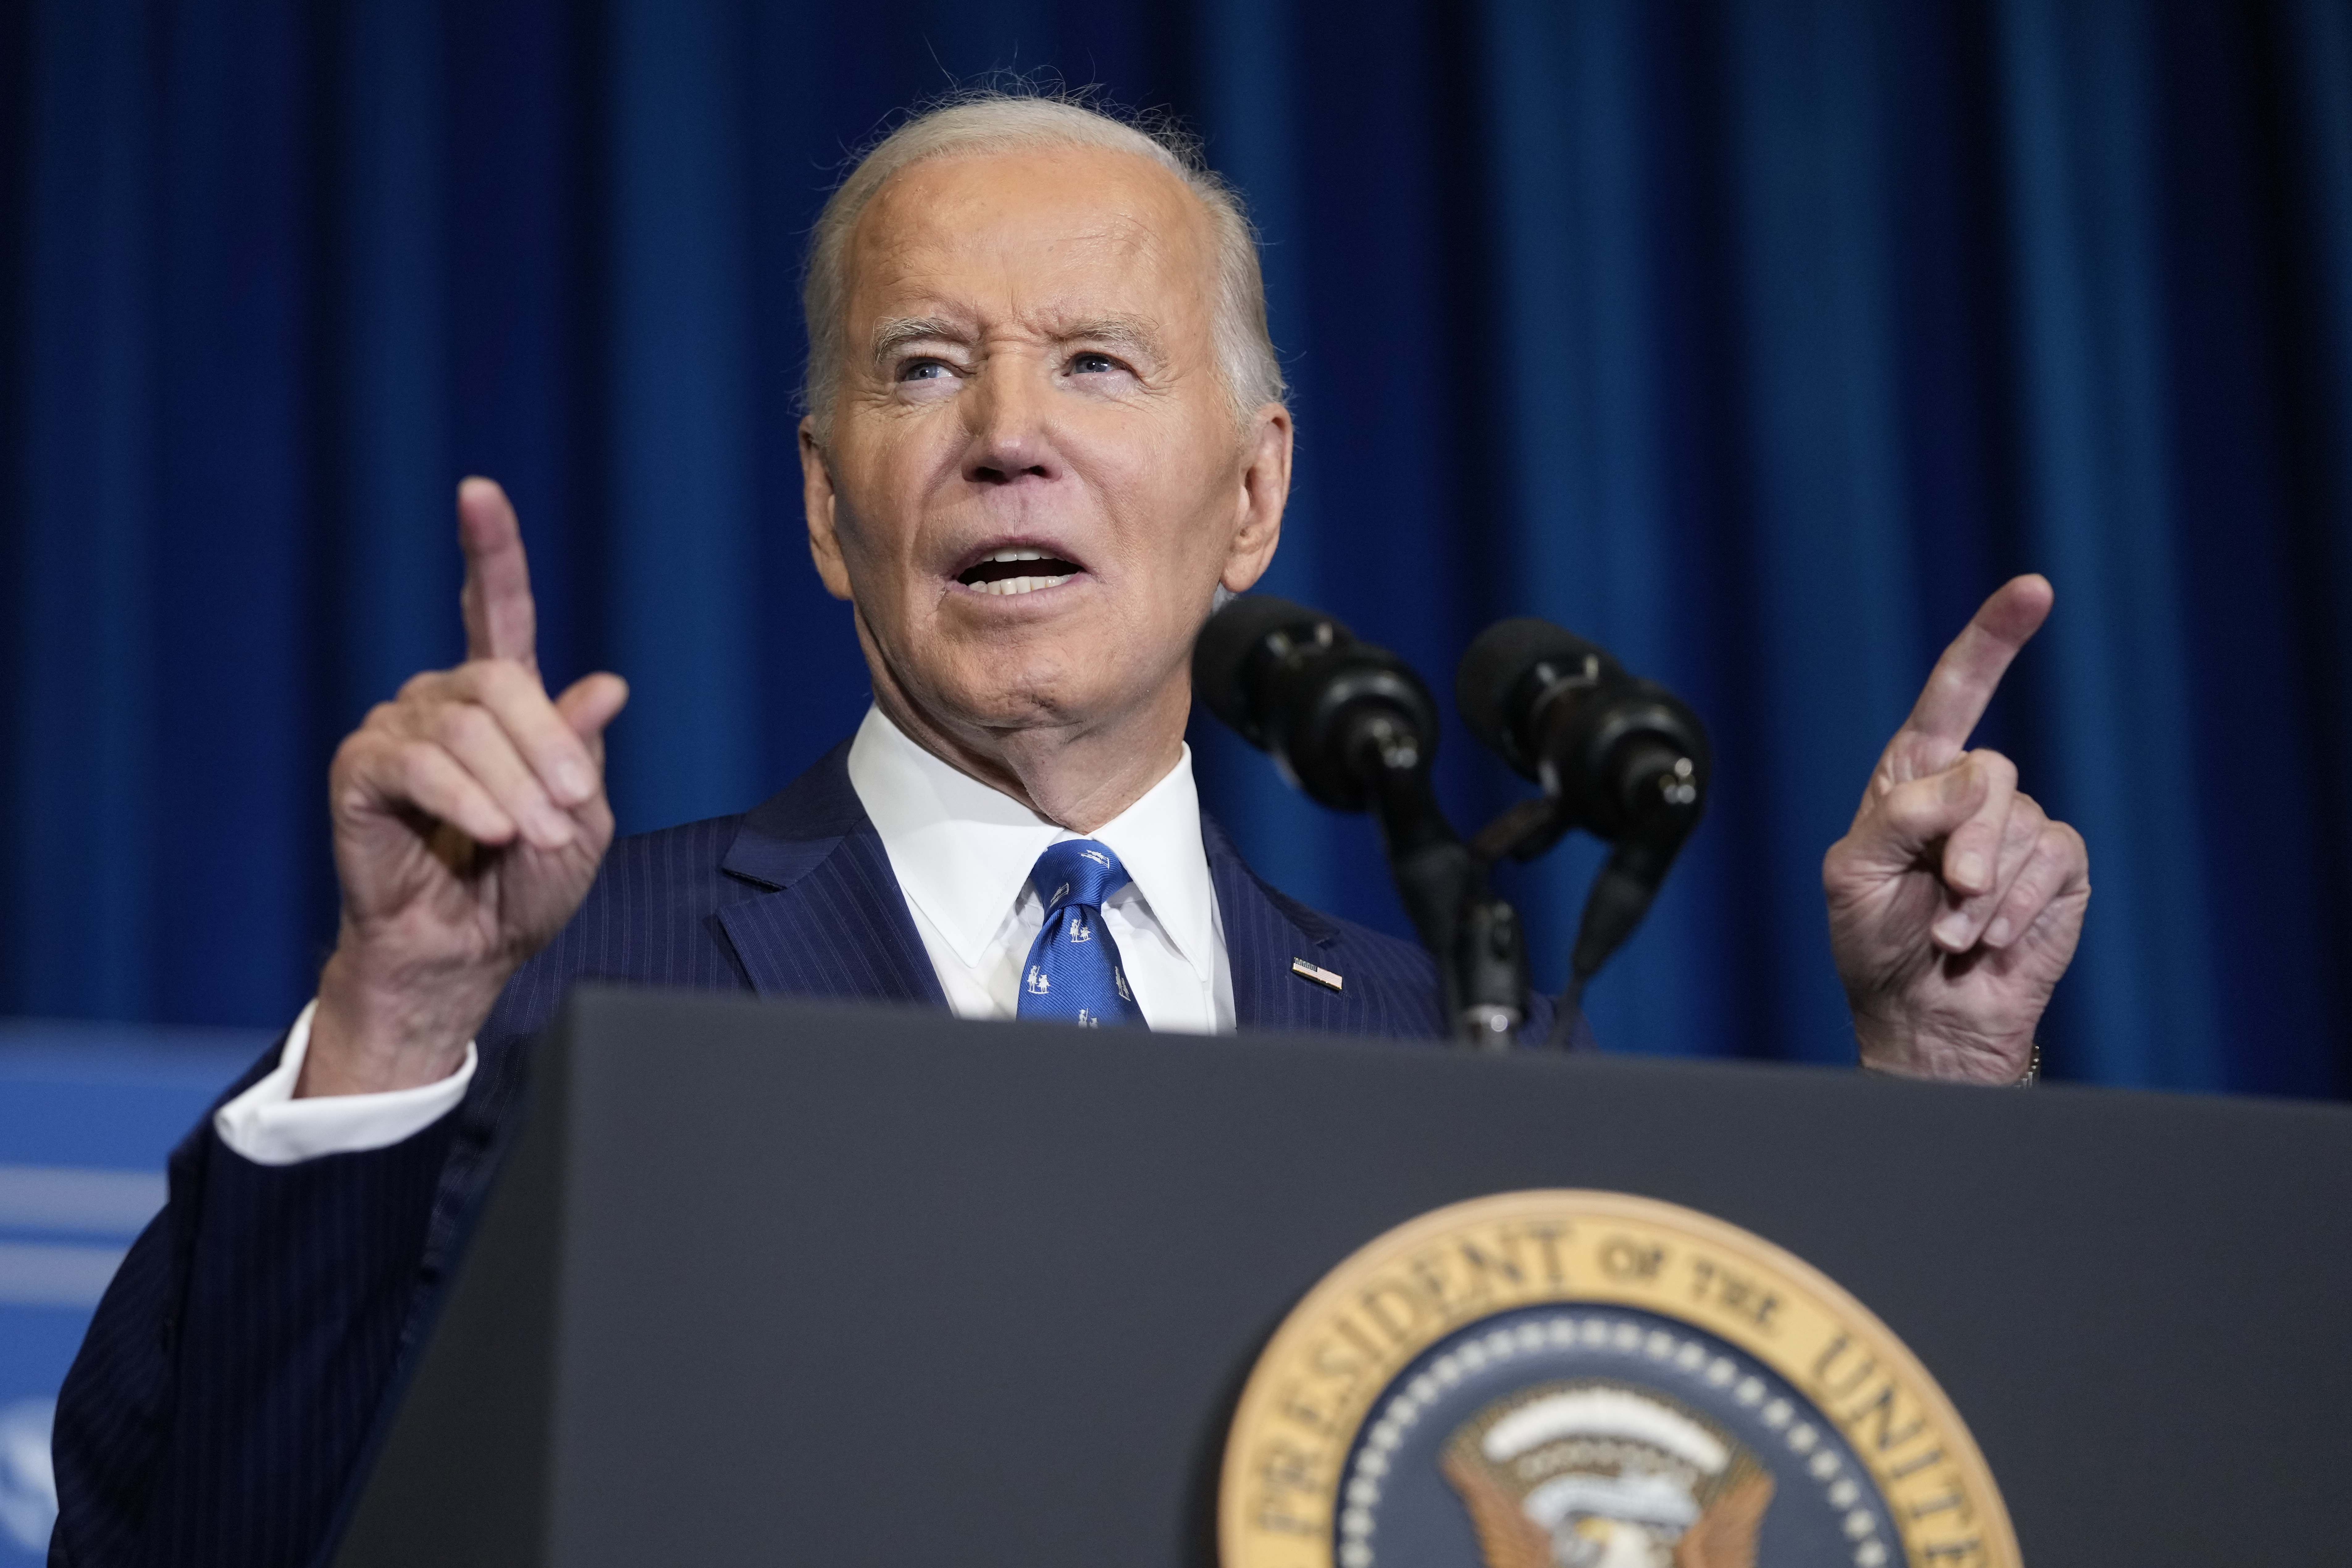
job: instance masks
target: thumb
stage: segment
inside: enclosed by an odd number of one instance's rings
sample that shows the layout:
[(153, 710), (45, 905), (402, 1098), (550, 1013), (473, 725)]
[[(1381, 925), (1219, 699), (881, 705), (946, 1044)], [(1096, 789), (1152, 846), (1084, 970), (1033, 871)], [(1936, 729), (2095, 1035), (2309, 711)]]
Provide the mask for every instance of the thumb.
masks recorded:
[(1908, 869), (1929, 846), (1950, 837), (1992, 810), (2006, 811), (2006, 795), (1997, 770), (1979, 762), (1979, 753), (1969, 753), (1946, 770), (1892, 787), (1863, 813), (1848, 840), (1864, 858), (1887, 870)]
[(601, 672), (585, 676), (565, 689), (554, 703), (559, 713), (583, 742), (595, 745), (603, 731), (625, 706), (630, 692), (625, 680), (614, 674)]

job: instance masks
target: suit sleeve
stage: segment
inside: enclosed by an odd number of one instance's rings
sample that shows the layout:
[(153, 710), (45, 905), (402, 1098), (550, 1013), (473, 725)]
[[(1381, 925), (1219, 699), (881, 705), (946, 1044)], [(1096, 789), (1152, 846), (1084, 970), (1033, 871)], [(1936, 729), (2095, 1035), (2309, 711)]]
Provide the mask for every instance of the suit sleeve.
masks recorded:
[(255, 1164), (224, 1145), (208, 1114), (170, 1160), (168, 1203), (131, 1249), (101, 1302), (60, 1394), (53, 1446), (60, 1510), (49, 1561), (79, 1568), (231, 1563), (262, 1568), (308, 1562), (324, 1531), (388, 1384), (427, 1272), (427, 1246), (457, 1118), (447, 1118), (393, 1146), (283, 1165)]
[[(311, 1563), (350, 1504), (354, 1471), (379, 1434), (388, 1394), (428, 1330), (442, 1282), (451, 1277), (499, 1157), (519, 1129), (532, 1045), (571, 984), (582, 977), (698, 989), (743, 989), (749, 983), (711, 912), (718, 903), (762, 890), (721, 871), (738, 821), (730, 817), (615, 844), (574, 921), (512, 979), (478, 1036), (479, 1064), (457, 1109), (397, 1143), (268, 1165), (246, 1159), (220, 1141), (210, 1112), (172, 1157), (168, 1204), (132, 1248), (100, 1305), (60, 1396), (53, 1443), (60, 1509), (50, 1561), (80, 1568), (194, 1564), (273, 1568)], [(223, 1098), (225, 1104), (258, 1082), (281, 1058), (276, 1047)]]

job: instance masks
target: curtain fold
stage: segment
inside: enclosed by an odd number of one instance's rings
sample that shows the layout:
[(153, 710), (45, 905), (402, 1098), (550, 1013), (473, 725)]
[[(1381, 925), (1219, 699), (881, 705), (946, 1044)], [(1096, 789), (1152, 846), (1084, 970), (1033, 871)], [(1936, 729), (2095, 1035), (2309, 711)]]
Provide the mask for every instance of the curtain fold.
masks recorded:
[[(271, 1026), (299, 1008), (335, 930), (321, 784), (335, 742), (413, 670), (459, 658), (452, 487), (469, 471), (506, 481), (524, 515), (551, 681), (613, 667), (635, 692), (612, 735), (614, 800), (626, 830), (746, 807), (849, 731), (867, 690), (847, 611), (816, 584), (798, 519), (799, 247), (842, 160), (911, 100), (993, 71), (1039, 72), (1184, 117), (1253, 205), (1300, 436), (1294, 499), (1269, 590), (1320, 605), (1412, 660), (1443, 693), (1468, 638), (1499, 616), (1539, 613), (1594, 637), (1691, 699), (1717, 737), (1718, 793), (1654, 915), (1589, 998), (1610, 1048), (1838, 1062), (1853, 1053), (1819, 907), (1819, 864), (1940, 647), (2008, 574), (2045, 571), (2059, 605), (1998, 699), (1980, 738), (2017, 757), (2027, 788), (2090, 837), (2097, 897), (2045, 1041), (2053, 1077), (2329, 1096), (2352, 1089), (2352, 14), (2337, 0), (1058, 0), (846, 8), (733, 0), (361, 0), (315, 8), (273, 0), (0, 0), (0, 1012)], [(1370, 824), (1313, 808), (1211, 721), (1192, 728), (1206, 798), (1265, 875), (1307, 901), (1403, 933)], [(1554, 986), (1599, 850), (1580, 841), (1506, 879)], [(1441, 793), (1466, 833), (1525, 788), (1454, 728), (1439, 754)]]

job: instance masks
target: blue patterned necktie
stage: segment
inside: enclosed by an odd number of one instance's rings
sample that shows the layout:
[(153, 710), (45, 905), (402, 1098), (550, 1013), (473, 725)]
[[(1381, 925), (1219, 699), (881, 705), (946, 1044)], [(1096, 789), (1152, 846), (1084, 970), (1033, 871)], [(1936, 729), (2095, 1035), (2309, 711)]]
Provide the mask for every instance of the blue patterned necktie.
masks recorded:
[(1101, 905), (1131, 880), (1114, 853), (1096, 840), (1076, 839), (1052, 845), (1038, 858), (1030, 879), (1045, 909), (1044, 922), (1031, 948), (1023, 975), (1018, 1009), (1019, 1017), (1073, 1022), (1084, 1026), (1145, 1024), (1122, 967), (1118, 949), (1101, 920)]

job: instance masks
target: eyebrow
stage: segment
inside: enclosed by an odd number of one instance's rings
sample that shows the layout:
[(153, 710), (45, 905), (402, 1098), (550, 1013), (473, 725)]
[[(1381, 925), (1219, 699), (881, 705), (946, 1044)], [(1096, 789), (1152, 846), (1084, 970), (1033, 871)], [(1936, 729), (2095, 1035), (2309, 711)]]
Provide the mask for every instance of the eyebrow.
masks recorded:
[(932, 341), (958, 342), (965, 341), (967, 334), (954, 324), (941, 318), (892, 318), (877, 323), (873, 339), (873, 357), (877, 365), (896, 351), (912, 342)]
[(1081, 320), (1069, 323), (1055, 335), (1060, 342), (1089, 341), (1124, 348), (1155, 360), (1164, 359), (1159, 335), (1147, 322), (1134, 317), (1116, 316)]

